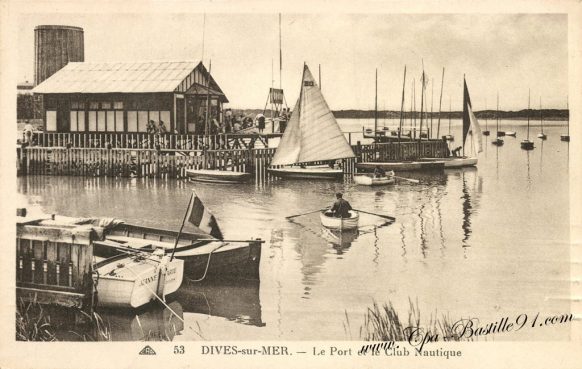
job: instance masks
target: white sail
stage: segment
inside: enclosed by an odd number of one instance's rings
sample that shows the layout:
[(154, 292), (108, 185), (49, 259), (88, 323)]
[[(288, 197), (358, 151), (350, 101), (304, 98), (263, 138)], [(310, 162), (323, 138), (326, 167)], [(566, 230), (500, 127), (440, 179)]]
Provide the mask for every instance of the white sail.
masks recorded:
[(473, 142), (475, 153), (482, 152), (482, 146), (483, 148), (482, 139), (482, 133), (477, 119), (472, 110), (471, 105), (468, 105), (468, 109), (470, 120), (470, 133), (472, 134)]
[(341, 131), (319, 88), (307, 66), (305, 66), (303, 76), (300, 96), (272, 162), (271, 165), (283, 165), (350, 158), (355, 156), (345, 137)]

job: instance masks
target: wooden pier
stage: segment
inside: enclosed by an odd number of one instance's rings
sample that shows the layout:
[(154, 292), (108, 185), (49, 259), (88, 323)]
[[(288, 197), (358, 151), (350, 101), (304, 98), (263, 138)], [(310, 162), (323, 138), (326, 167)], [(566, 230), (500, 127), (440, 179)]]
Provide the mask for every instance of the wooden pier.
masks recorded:
[(16, 250), (16, 286), (17, 298), (21, 298), (26, 301), (34, 301), (44, 304), (53, 304), (90, 310), (93, 305), (93, 290), (92, 269), (93, 249), (92, 242), (96, 236), (93, 230), (65, 229), (61, 227), (52, 227), (32, 225), (25, 221), (19, 221), (17, 225)]
[[(186, 169), (209, 169), (232, 170), (254, 173), (257, 181), (270, 179), (267, 169), (277, 149), (266, 147), (257, 147), (247, 142), (244, 148), (220, 148), (184, 149), (182, 135), (167, 136), (163, 146), (159, 141), (139, 141), (139, 137), (129, 138), (132, 134), (119, 134), (115, 142), (119, 142), (118, 146), (111, 145), (103, 148), (105, 136), (101, 136), (99, 147), (88, 147), (84, 144), (94, 139), (92, 134), (74, 134), (68, 138), (62, 134), (48, 134), (52, 137), (41, 139), (43, 145), (18, 148), (17, 156), (18, 160), (17, 166), (21, 175), (57, 175), (103, 177), (131, 177), (186, 178)], [(345, 173), (355, 173), (355, 163), (373, 161), (404, 160), (413, 160), (421, 157), (438, 158), (446, 156), (446, 143), (441, 140), (426, 140), (411, 142), (393, 142), (363, 145), (352, 145), (356, 158), (343, 160), (342, 167)], [(230, 142), (222, 136), (201, 137), (201, 142)], [(142, 142), (138, 147), (127, 147), (129, 142)], [(62, 146), (69, 138), (76, 144)], [(42, 146), (51, 142), (54, 146)]]

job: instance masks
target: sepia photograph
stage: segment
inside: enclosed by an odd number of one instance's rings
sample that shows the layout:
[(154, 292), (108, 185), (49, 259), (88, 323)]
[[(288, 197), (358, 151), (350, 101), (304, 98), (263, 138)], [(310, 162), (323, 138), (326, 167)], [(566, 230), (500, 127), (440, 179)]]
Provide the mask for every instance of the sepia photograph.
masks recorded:
[[(10, 12), (11, 44), (1, 50), (12, 65), (9, 90), (2, 90), (3, 144), (2, 202), (9, 204), (2, 235), (7, 240), (3, 289), (12, 291), (4, 298), (2, 315), (10, 326), (8, 340), (24, 348), (41, 343), (132, 343), (128, 358), (190, 353), (196, 358), (235, 357), (342, 358), (347, 368), (356, 357), (406, 358), (439, 359), (442, 364), (468, 354), (461, 349), (482, 343), (572, 343), (580, 317), (573, 286), (576, 270), (574, 216), (580, 212), (574, 179), (579, 177), (579, 90), (572, 85), (579, 72), (571, 64), (580, 51), (571, 45), (580, 34), (572, 31), (577, 2), (563, 2), (562, 10), (457, 12), (450, 5), (447, 11), (367, 11), (350, 7), (343, 11), (299, 8), (188, 8), (150, 3), (143, 9), (86, 9), (76, 4), (36, 8), (2, 2)], [(0, 366), (22, 367), (10, 360)]]

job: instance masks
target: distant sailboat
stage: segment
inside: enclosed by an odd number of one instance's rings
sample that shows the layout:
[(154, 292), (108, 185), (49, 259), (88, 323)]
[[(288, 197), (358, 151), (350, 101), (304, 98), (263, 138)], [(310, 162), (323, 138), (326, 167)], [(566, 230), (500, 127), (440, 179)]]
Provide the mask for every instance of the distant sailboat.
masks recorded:
[(547, 139), (547, 135), (544, 133), (543, 126), (542, 106), (541, 101), (541, 96), (540, 98), (540, 116), (541, 132), (537, 137), (543, 140)]
[(528, 89), (528, 101), (527, 122), (527, 137), (526, 139), (522, 141), (520, 145), (522, 149), (527, 150), (533, 150), (534, 146), (533, 142), (529, 140), (530, 124), (530, 116), (529, 118), (530, 110), (530, 93)]
[(343, 170), (339, 168), (332, 168), (328, 165), (312, 165), (316, 162), (332, 162), (337, 160), (355, 157), (352, 148), (348, 143), (308, 67), (304, 65), (300, 94), (286, 129), (268, 170), (273, 175), (284, 178), (314, 178), (331, 179), (343, 177)]
[(483, 135), (488, 136), (490, 135), (490, 131), (488, 129), (487, 109), (487, 102), (485, 108), (486, 108), (484, 114), (485, 112), (485, 130), (483, 131), (482, 132)]
[(561, 135), (561, 141), (568, 142), (570, 141), (569, 128), (569, 105), (567, 100), (568, 119), (567, 124), (567, 134), (565, 135)]
[[(496, 129), (498, 133), (499, 131), (499, 94), (497, 94), (497, 102), (496, 121)], [(498, 146), (502, 146), (504, 143), (503, 139), (499, 138), (499, 135), (496, 135), (496, 139), (492, 141), (492, 144)]]

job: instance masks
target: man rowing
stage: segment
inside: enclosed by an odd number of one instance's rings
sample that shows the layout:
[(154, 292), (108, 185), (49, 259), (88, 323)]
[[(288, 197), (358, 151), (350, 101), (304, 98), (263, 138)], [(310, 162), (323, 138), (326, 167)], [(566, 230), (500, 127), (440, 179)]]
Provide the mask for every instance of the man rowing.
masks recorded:
[(378, 165), (377, 165), (374, 170), (374, 177), (377, 178), (381, 178), (386, 177), (386, 173), (384, 169)]
[(348, 201), (344, 200), (343, 197), (342, 193), (336, 193), (336, 199), (337, 199), (334, 203), (331, 209), (331, 213), (332, 212), (334, 217), (341, 218), (349, 218), (350, 216), (349, 211), (353, 209), (352, 208)]

